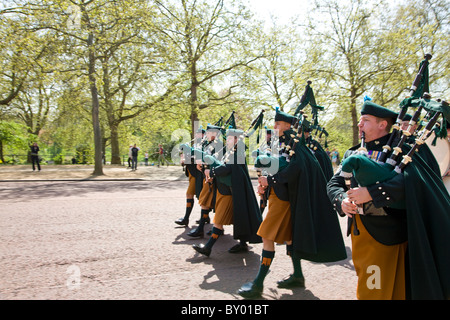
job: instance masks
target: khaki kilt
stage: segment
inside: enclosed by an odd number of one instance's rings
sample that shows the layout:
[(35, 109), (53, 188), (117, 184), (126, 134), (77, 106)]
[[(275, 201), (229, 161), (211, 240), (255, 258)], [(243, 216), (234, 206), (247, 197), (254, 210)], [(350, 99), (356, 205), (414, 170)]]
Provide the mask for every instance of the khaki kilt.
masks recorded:
[(357, 299), (362, 300), (404, 300), (406, 297), (406, 286), (405, 263), (407, 248), (407, 242), (395, 245), (384, 245), (376, 241), (369, 233), (362, 222), (360, 216), (356, 213), (357, 225), (360, 232), (358, 236), (353, 236), (353, 223), (351, 228), (352, 250), (352, 260), (358, 277), (357, 294)]
[(203, 186), (201, 192), (199, 196), (199, 202), (200, 206), (211, 208), (213, 207), (214, 190), (213, 186), (206, 182), (205, 183), (205, 179), (203, 179)]
[(223, 195), (217, 190), (216, 194), (215, 213), (213, 221), (214, 224), (225, 225), (229, 225), (233, 224), (233, 204), (232, 195)]
[(272, 187), (271, 189), (268, 201), (268, 211), (265, 218), (261, 224), (257, 234), (264, 239), (273, 241), (279, 244), (283, 244), (287, 241), (292, 241), (292, 226), (291, 219), (290, 202), (281, 200), (277, 197)]
[(189, 179), (189, 183), (188, 186), (186, 193), (186, 195), (195, 195), (196, 193), (196, 179), (193, 175), (192, 176), (188, 170)]

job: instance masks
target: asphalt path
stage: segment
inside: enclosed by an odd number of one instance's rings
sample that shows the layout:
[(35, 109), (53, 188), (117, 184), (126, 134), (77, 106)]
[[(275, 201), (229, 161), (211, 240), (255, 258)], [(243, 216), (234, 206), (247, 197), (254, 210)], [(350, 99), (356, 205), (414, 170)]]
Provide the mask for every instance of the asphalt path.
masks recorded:
[[(248, 253), (231, 254), (226, 251), (236, 243), (232, 236), (232, 226), (226, 226), (224, 235), (217, 242), (210, 257), (205, 257), (193, 251), (192, 244), (206, 242), (208, 238), (193, 240), (186, 235), (200, 215), (200, 207), (195, 203), (189, 228), (180, 227), (173, 222), (184, 215), (187, 181), (46, 181), (2, 182), (0, 186), (0, 276), (0, 300), (28, 300), (32, 299), (69, 300), (107, 300), (242, 300), (236, 293), (240, 286), (254, 278), (259, 268), (262, 244), (251, 245)], [(292, 265), (283, 245), (277, 246), (275, 258), (265, 282), (263, 300), (354, 300), (356, 296), (356, 275), (351, 261), (350, 238), (344, 237), (349, 258), (336, 263), (322, 264), (302, 261), (306, 285), (304, 289), (279, 289), (275, 283), (292, 273)], [(342, 231), (346, 230), (346, 219), (340, 219)]]

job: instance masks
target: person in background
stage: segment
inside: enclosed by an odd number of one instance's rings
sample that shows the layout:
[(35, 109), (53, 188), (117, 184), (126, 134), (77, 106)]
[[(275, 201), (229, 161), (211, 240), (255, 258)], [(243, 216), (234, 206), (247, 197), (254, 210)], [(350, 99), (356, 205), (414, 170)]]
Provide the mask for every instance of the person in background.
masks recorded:
[(33, 171), (35, 171), (35, 164), (37, 165), (38, 171), (41, 171), (41, 167), (40, 166), (38, 152), (39, 152), (39, 148), (36, 142), (30, 147), (31, 149), (31, 158)]
[(158, 147), (158, 167), (160, 167), (161, 162), (163, 165), (165, 161), (167, 164), (167, 166), (169, 166), (169, 162), (165, 159), (164, 152), (164, 150), (161, 144), (159, 144)]
[(141, 149), (137, 147), (135, 143), (134, 146), (130, 149), (132, 158), (132, 170), (137, 170), (137, 165), (138, 151)]
[(128, 168), (131, 168), (132, 157), (132, 153), (131, 150), (133, 146), (131, 145), (129, 146), (128, 159)]

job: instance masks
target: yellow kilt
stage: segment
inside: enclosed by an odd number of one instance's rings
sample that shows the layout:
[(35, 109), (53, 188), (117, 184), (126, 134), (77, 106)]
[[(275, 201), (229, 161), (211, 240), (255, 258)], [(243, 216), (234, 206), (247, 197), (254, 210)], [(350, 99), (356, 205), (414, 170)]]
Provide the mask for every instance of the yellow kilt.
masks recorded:
[(290, 202), (281, 200), (277, 197), (272, 187), (271, 189), (268, 201), (268, 211), (258, 230), (257, 234), (264, 239), (273, 241), (279, 244), (283, 244), (287, 241), (292, 241), (292, 226), (291, 219)]
[(213, 222), (215, 224), (225, 225), (229, 225), (233, 224), (233, 204), (232, 195), (222, 195), (217, 189), (216, 195), (215, 212)]
[(360, 232), (358, 236), (351, 235), (352, 239), (352, 258), (358, 278), (357, 293), (357, 298), (361, 300), (403, 300), (406, 298), (405, 289), (405, 258), (407, 247), (407, 242), (396, 245), (384, 245), (375, 240), (368, 232), (364, 226), (359, 215), (356, 214), (357, 225)]
[(213, 207), (213, 202), (214, 190), (213, 186), (206, 182), (205, 183), (205, 179), (203, 179), (203, 186), (201, 192), (199, 196), (199, 202), (200, 206), (211, 208)]
[(186, 195), (195, 195), (196, 193), (196, 179), (193, 175), (192, 176), (188, 170), (189, 179), (189, 183), (188, 186), (186, 193)]

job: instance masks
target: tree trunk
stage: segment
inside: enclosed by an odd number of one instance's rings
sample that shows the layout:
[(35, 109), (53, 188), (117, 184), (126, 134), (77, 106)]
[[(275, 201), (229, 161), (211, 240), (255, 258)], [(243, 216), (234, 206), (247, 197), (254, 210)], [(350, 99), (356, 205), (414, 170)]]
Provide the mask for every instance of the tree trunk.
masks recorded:
[(111, 164), (121, 164), (121, 160), (119, 142), (118, 125), (110, 125), (110, 129), (111, 147)]
[(93, 34), (91, 33), (88, 38), (89, 60), (89, 78), (90, 88), (92, 100), (92, 121), (94, 133), (95, 159), (93, 175), (103, 175), (102, 152), (102, 139), (100, 123), (99, 118), (99, 105), (98, 90), (96, 85), (95, 74), (95, 55), (93, 41)]
[(192, 79), (191, 86), (191, 113), (190, 117), (191, 123), (191, 139), (194, 139), (195, 133), (195, 122), (198, 121), (198, 108), (197, 89), (199, 85), (196, 78), (196, 74), (195, 63), (191, 68), (191, 75)]

